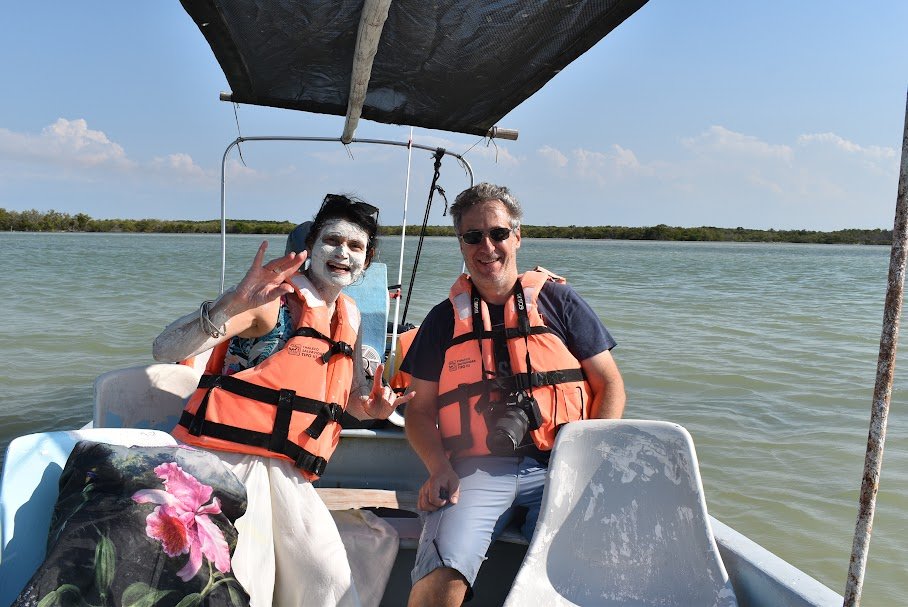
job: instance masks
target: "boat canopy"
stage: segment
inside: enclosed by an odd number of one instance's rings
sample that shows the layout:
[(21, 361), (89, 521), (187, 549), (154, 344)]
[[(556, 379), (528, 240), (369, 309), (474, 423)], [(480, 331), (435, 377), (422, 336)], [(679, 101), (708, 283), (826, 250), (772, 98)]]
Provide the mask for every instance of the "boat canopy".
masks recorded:
[(221, 98), (239, 103), (252, 104), (347, 116), (348, 122), (361, 116), (374, 121), (480, 135), (485, 135), (503, 117), (641, 7), (647, 0), (582, 0), (567, 2), (512, 0), (335, 0), (181, 0), (214, 52), (232, 90)]

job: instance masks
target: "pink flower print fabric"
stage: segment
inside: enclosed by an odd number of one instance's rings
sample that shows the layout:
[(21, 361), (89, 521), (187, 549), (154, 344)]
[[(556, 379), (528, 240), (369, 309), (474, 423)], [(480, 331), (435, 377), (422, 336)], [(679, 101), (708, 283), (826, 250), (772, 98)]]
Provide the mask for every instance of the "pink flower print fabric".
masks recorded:
[(199, 482), (195, 477), (186, 473), (174, 462), (158, 465), (153, 471), (163, 480), (165, 490), (147, 489), (136, 492), (133, 496), (134, 502), (160, 504), (146, 519), (146, 535), (160, 541), (165, 553), (171, 557), (189, 553), (189, 560), (177, 574), (183, 581), (188, 581), (196, 575), (201, 567), (203, 556), (215, 564), (218, 571), (225, 573), (230, 571), (230, 558), (229, 549), (222, 532), (211, 520), (209, 515), (221, 514), (220, 503), (216, 497), (210, 503), (212, 488)]
[(167, 607), (205, 606), (214, 607), (248, 607), (249, 597), (231, 570), (231, 556), (236, 547), (237, 531), (232, 523), (246, 511), (245, 487), (214, 454), (185, 447), (124, 447), (82, 440), (73, 450), (60, 478), (60, 491), (48, 534), (46, 558), (16, 600), (14, 607), (36, 607), (40, 605), (85, 605)]

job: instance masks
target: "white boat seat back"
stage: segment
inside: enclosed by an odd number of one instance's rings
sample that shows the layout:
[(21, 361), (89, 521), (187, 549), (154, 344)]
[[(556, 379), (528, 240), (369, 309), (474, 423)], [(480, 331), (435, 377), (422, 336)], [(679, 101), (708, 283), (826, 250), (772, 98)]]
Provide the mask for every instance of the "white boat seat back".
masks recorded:
[(9, 444), (4, 462), (0, 495), (0, 599), (0, 605), (11, 604), (43, 561), (46, 551), (47, 535), (55, 503), (58, 496), (58, 481), (70, 453), (79, 440), (89, 440), (127, 446), (171, 446), (177, 443), (168, 433), (153, 430), (93, 428), (80, 430), (31, 434), (16, 438)]
[(730, 607), (738, 605), (710, 527), (696, 455), (690, 435), (682, 426), (663, 421), (590, 420), (567, 424), (560, 431), (553, 450), (539, 520), (528, 551), (505, 605), (512, 607), (528, 605), (651, 606), (661, 605)]
[(201, 371), (185, 365), (175, 364), (153, 364), (109, 371), (97, 377), (94, 383), (94, 398), (93, 427), (143, 428), (160, 430), (168, 432), (176, 426), (188, 398), (197, 387)]

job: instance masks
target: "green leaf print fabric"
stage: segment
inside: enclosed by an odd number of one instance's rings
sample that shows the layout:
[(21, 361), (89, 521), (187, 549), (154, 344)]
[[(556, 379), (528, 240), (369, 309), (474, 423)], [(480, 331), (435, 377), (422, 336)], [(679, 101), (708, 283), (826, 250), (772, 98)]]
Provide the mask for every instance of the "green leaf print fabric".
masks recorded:
[(237, 535), (233, 522), (246, 511), (246, 488), (213, 454), (185, 447), (124, 447), (82, 440), (75, 446), (60, 479), (60, 491), (50, 527), (46, 559), (15, 602), (14, 607), (91, 606), (127, 607), (248, 606), (248, 596), (231, 572), (230, 558), (235, 548)]

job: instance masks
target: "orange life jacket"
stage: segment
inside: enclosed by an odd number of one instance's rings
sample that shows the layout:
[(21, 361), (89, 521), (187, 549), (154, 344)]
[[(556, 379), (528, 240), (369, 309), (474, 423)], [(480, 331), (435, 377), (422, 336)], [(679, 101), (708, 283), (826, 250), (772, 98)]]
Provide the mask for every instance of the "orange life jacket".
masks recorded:
[(171, 434), (180, 441), (205, 448), (292, 460), (306, 477), (313, 480), (321, 475), (339, 440), (341, 417), (346, 406), (353, 378), (353, 350), (361, 317), (353, 299), (341, 294), (336, 303), (336, 327), (332, 333), (329, 311), (304, 276), (298, 275), (293, 281), (302, 312), (294, 333), (282, 348), (254, 367), (229, 375), (222, 374), (228, 342), (221, 343), (213, 352), (197, 389), (190, 398), (178, 424)]
[[(496, 333), (491, 330), (488, 308), (466, 275), (462, 275), (451, 289), (449, 298), (453, 305), (455, 326), (451, 346), (447, 349), (439, 383), (439, 428), (445, 448), (452, 457), (490, 454), (486, 441), (489, 430), (489, 404), (508, 402), (508, 396), (523, 392), (537, 399), (542, 420), (539, 428), (529, 432), (539, 450), (551, 450), (558, 427), (566, 423), (587, 417), (591, 391), (578, 360), (571, 354), (562, 340), (545, 325), (537, 307), (538, 294), (546, 281), (561, 278), (544, 271), (530, 271), (520, 276), (514, 292), (504, 305), (505, 329)], [(493, 339), (506, 340), (512, 376), (497, 377)]]
[(398, 335), (394, 365), (394, 369), (386, 369), (386, 375), (390, 377), (389, 384), (392, 389), (398, 394), (402, 394), (406, 392), (412, 380), (412, 375), (400, 369), (401, 364), (408, 352), (417, 333), (417, 329), (413, 328)]

